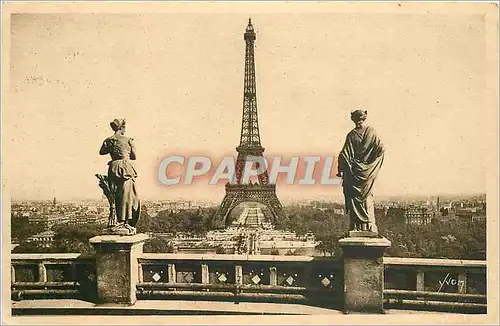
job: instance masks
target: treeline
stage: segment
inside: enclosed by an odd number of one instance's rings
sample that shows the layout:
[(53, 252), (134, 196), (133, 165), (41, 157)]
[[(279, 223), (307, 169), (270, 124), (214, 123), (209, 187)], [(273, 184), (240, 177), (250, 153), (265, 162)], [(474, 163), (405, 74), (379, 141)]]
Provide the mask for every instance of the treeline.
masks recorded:
[(12, 251), (15, 253), (87, 253), (91, 254), (95, 252), (89, 241), (89, 239), (95, 236), (100, 235), (105, 227), (105, 225), (91, 224), (74, 226), (64, 225), (56, 225), (51, 229), (55, 232), (53, 244), (49, 247), (41, 246), (33, 242), (23, 242)]
[[(42, 225), (29, 223), (27, 218), (17, 217), (12, 219), (12, 238), (15, 238), (20, 245), (13, 250), (14, 253), (62, 253), (66, 252), (79, 253), (95, 253), (94, 248), (89, 244), (89, 239), (93, 237), (101, 234), (106, 225), (92, 224), (75, 226), (63, 225), (56, 225), (51, 228), (55, 233), (53, 242), (51, 246), (43, 246), (34, 242), (25, 241), (31, 236), (46, 230)], [(148, 213), (146, 207), (143, 207), (137, 227), (137, 232), (152, 233), (170, 233), (174, 235), (179, 232), (185, 232), (195, 234), (203, 234), (214, 227), (213, 218), (216, 212), (216, 208), (209, 208), (189, 210), (183, 210), (175, 212), (169, 210), (161, 211), (156, 217), (151, 217)], [(146, 241), (144, 248), (145, 252), (173, 252), (173, 247), (169, 242), (163, 238), (153, 237)]]
[(38, 223), (29, 223), (28, 217), (24, 217), (18, 216), (20, 217), (11, 217), (11, 238), (18, 242), (23, 242), (28, 238), (33, 235), (44, 231), (45, 229), (42, 224)]
[(326, 256), (339, 256), (340, 252), (340, 247), (338, 244), (338, 240), (346, 235), (347, 231), (348, 223), (347, 219), (343, 215), (335, 213), (334, 209), (319, 210), (312, 207), (302, 207), (293, 205), (285, 208), (287, 213), (287, 219), (277, 221), (276, 228), (296, 232), (297, 235), (303, 235), (309, 232), (313, 234), (319, 243), (317, 249), (322, 252)]
[[(169, 233), (174, 236), (180, 232), (189, 233), (199, 235), (204, 234), (215, 227), (213, 219), (216, 212), (216, 208), (204, 208), (202, 209), (195, 209), (175, 211), (171, 210), (160, 211), (155, 217), (151, 217), (147, 212), (147, 210), (143, 210), (137, 226), (137, 231), (147, 233)], [(153, 236), (144, 243), (144, 252), (157, 252), (170, 253), (174, 252), (174, 248), (170, 240), (164, 237)]]
[[(382, 211), (376, 211), (379, 233), (389, 239), (392, 243), (386, 254), (390, 256), (407, 257), (465, 259), (486, 260), (486, 222), (468, 222), (460, 219), (450, 222), (440, 222), (436, 220), (431, 224), (425, 225), (405, 225), (403, 216), (385, 216)], [(317, 249), (327, 256), (339, 257), (342, 253), (337, 241), (347, 234), (348, 220), (346, 216), (338, 214), (332, 209), (320, 210), (310, 207), (290, 206), (286, 208), (288, 218), (277, 221), (276, 228), (293, 231), (302, 236), (311, 231), (319, 242)], [(194, 210), (170, 211), (163, 211), (154, 217), (149, 216), (145, 208), (137, 226), (138, 232), (157, 233), (170, 233), (174, 235), (180, 232), (202, 235), (216, 226), (213, 218), (216, 212), (214, 207)], [(60, 225), (52, 228), (55, 233), (53, 246), (47, 248), (23, 241), (13, 252), (71, 252), (92, 253), (94, 248), (89, 244), (88, 239), (101, 233), (105, 225), (92, 225), (74, 226)], [(42, 230), (39, 226), (32, 225), (17, 218), (12, 220), (12, 236), (22, 240)], [(172, 252), (173, 249), (167, 238), (154, 237), (147, 241), (144, 248), (146, 252)]]
[[(472, 222), (458, 219), (452, 221), (442, 222), (434, 219), (433, 223), (424, 225), (406, 225), (403, 215), (385, 216), (382, 210), (376, 210), (376, 216), (379, 233), (391, 241), (391, 247), (387, 250), (387, 255), (401, 257), (439, 258), (458, 259), (471, 259), (486, 260), (486, 222)], [(348, 225), (348, 218), (343, 215), (335, 214), (333, 210), (322, 211), (308, 207), (291, 206), (287, 208), (288, 214), (288, 219), (278, 223), (278, 227), (303, 234), (308, 231), (312, 232), (320, 243), (317, 249), (321, 250), (323, 254), (338, 257), (342, 254), (338, 244), (338, 240), (347, 235)]]
[(469, 259), (486, 260), (486, 221), (478, 221), (472, 222), (459, 219), (451, 221), (442, 222), (438, 220), (434, 219), (432, 223), (424, 225), (406, 225), (401, 218), (393, 217), (379, 218), (379, 225), (380, 233), (391, 241), (391, 246), (388, 250), (387, 255), (401, 257), (430, 258)]
[(168, 210), (160, 211), (155, 217), (151, 217), (147, 212), (147, 210), (143, 210), (137, 226), (137, 232), (168, 233), (175, 234), (179, 232), (184, 232), (196, 234), (203, 234), (215, 227), (214, 217), (216, 213), (216, 208), (201, 208), (199, 209), (193, 209), (176, 211)]

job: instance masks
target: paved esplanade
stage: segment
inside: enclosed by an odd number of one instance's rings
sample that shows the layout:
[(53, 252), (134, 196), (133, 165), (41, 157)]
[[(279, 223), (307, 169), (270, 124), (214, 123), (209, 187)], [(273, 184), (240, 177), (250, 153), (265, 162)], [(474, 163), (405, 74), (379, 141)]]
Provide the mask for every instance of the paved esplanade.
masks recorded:
[(263, 213), (261, 208), (245, 208), (243, 212), (240, 215), (237, 220), (236, 220), (232, 223), (240, 226), (251, 227), (257, 227), (261, 226), (264, 222), (264, 213)]
[[(279, 303), (275, 303), (241, 302), (237, 305), (231, 302), (190, 301), (186, 300), (141, 300), (130, 306), (106, 305), (99, 305), (85, 301), (70, 299), (54, 299), (50, 300), (25, 300), (13, 303), (13, 309), (15, 314), (25, 313), (30, 314), (38, 314), (42, 311), (49, 314), (57, 314), (61, 311), (71, 315), (87, 315), (86, 318), (96, 318), (88, 314), (101, 315), (97, 318), (103, 318), (103, 314), (118, 313), (124, 315), (155, 314), (158, 315), (188, 315), (195, 314), (230, 315), (322, 315), (343, 315), (342, 310), (329, 309), (301, 304)], [(446, 312), (441, 312), (414, 310), (385, 309), (385, 314), (393, 315), (422, 314), (443, 314)], [(446, 313), (447, 316), (456, 313)]]

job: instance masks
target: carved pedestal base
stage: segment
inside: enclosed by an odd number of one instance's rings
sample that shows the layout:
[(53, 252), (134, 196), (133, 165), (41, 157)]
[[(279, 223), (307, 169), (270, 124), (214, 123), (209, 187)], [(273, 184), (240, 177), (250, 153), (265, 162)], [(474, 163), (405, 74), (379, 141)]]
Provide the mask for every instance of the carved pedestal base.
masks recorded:
[(350, 231), (349, 232), (349, 237), (354, 237), (352, 238), (360, 237), (377, 238), (381, 238), (377, 232), (367, 231), (362, 231), (352, 230)]
[(346, 313), (383, 313), (384, 266), (382, 258), (385, 251), (392, 243), (385, 238), (361, 237), (347, 237), (338, 241), (343, 250), (344, 278), (344, 308)]
[(110, 226), (103, 230), (102, 233), (104, 235), (118, 235), (122, 236), (129, 235), (134, 235), (138, 232), (136, 232), (136, 228), (129, 225), (125, 223), (121, 223), (113, 226)]
[(91, 238), (90, 243), (96, 248), (96, 264), (98, 297), (99, 303), (111, 303), (134, 304), (136, 300), (136, 285), (138, 281), (138, 259), (142, 252), (144, 241), (149, 237), (145, 234), (138, 234), (129, 236), (109, 235), (102, 235)]

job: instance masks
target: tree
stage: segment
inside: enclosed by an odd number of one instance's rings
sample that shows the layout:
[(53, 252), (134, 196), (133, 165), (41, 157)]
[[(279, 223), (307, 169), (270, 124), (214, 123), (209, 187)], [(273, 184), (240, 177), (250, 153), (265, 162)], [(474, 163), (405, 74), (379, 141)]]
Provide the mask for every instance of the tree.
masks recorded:
[(138, 231), (142, 232), (163, 233), (167, 231), (171, 233), (184, 232), (190, 232), (196, 234), (202, 234), (210, 230), (215, 228), (215, 221), (212, 219), (216, 212), (214, 208), (203, 208), (199, 209), (180, 210), (179, 212), (175, 212), (168, 210), (160, 211), (154, 219), (148, 215), (141, 216), (138, 226)]
[(44, 231), (45, 227), (40, 223), (30, 223), (28, 217), (15, 217), (11, 216), (11, 235), (12, 239), (17, 239), (18, 242), (23, 242), (31, 236)]
[(55, 248), (40, 246), (36, 243), (32, 242), (24, 242), (19, 245), (19, 246), (15, 247), (12, 253), (46, 253), (55, 252), (54, 249)]
[(218, 246), (214, 249), (216, 249), (216, 254), (224, 254), (226, 253), (226, 249), (223, 247), (219, 245), (220, 246)]
[(97, 224), (86, 224), (84, 225), (74, 226), (62, 225), (58, 225), (54, 227), (55, 234), (54, 239), (54, 246), (55, 252), (69, 252), (90, 253), (94, 253), (95, 251), (91, 244), (89, 243), (89, 239), (102, 233), (103, 225)]
[(161, 237), (153, 237), (153, 238), (146, 240), (145, 244), (144, 245), (144, 252), (157, 253), (173, 253), (174, 251), (174, 247), (171, 242)]
[(378, 219), (380, 233), (390, 239), (392, 244), (386, 253), (390, 256), (405, 257), (434, 258), (467, 259), (475, 259), (482, 260), (486, 259), (486, 224), (483, 222), (469, 222), (458, 220), (450, 222), (444, 222), (435, 220), (434, 223), (423, 225), (409, 225), (399, 222), (405, 220), (402, 211), (399, 215), (395, 214), (386, 219)]
[(51, 247), (46, 247), (40, 246), (36, 243), (32, 242), (24, 242), (19, 245), (21, 246), (16, 247), (13, 252), (20, 253), (50, 253), (48, 252), (57, 253), (93, 253), (95, 252), (89, 241), (90, 238), (101, 234), (103, 227), (102, 225), (94, 224), (89, 224), (85, 225), (74, 226), (62, 225), (57, 225), (53, 227), (53, 231), (55, 232), (54, 241)]

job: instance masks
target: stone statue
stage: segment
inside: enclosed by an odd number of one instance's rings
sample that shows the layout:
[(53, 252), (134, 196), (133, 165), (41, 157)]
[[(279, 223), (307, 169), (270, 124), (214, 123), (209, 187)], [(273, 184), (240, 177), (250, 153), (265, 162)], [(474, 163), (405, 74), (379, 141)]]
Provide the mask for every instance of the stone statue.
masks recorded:
[(343, 188), (346, 212), (349, 216), (350, 220), (350, 236), (378, 236), (378, 231), (374, 214), (374, 210), (372, 188), (383, 162), (384, 156), (384, 149), (380, 139), (373, 128), (364, 124), (367, 116), (367, 111), (357, 109), (351, 113), (351, 120), (356, 124), (355, 128), (348, 133), (344, 146), (339, 156), (338, 165), (338, 172), (337, 176), (343, 178)]
[(99, 154), (104, 155), (110, 154), (111, 160), (108, 164), (108, 175), (103, 175), (95, 174), (99, 180), (99, 184), (108, 200), (110, 207), (108, 226), (103, 232), (105, 234), (128, 235), (132, 235), (136, 234), (135, 224), (137, 224), (140, 214), (140, 202), (137, 191), (135, 181), (137, 177), (137, 173), (134, 166), (131, 161), (136, 159), (136, 151), (133, 139), (125, 136), (125, 120), (121, 119), (115, 119), (110, 124), (114, 134), (103, 142)]

